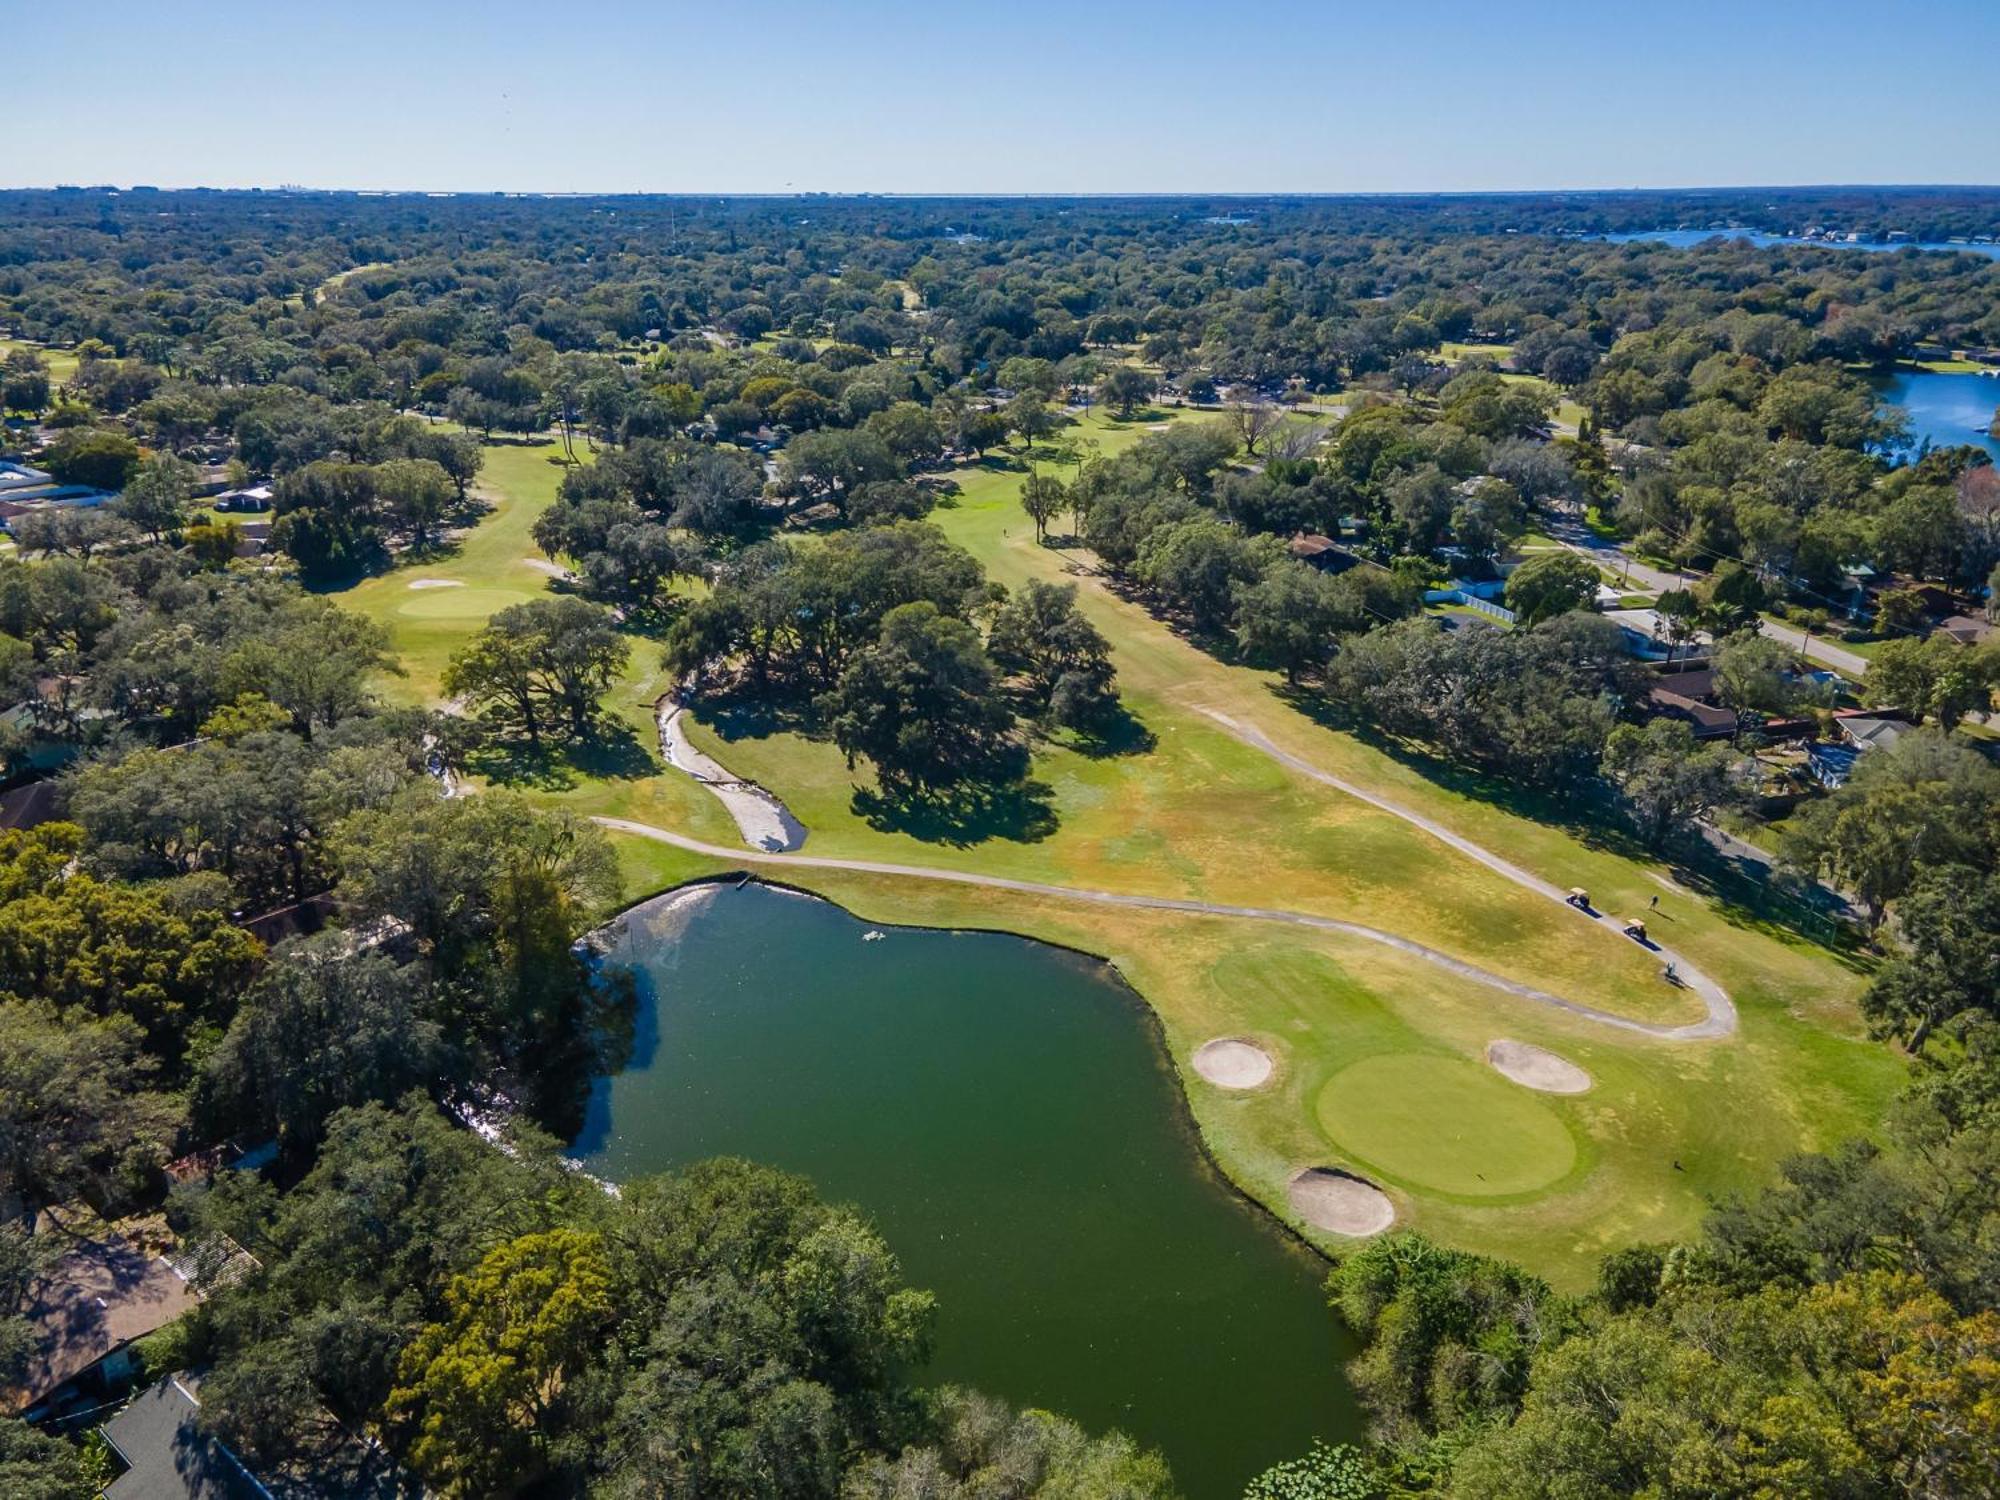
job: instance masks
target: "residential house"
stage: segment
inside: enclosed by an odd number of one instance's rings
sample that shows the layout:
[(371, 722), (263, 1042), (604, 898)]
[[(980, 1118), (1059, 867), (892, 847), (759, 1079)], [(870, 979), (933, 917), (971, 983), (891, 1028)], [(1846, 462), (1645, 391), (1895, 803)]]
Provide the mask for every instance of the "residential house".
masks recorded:
[(1835, 714), (1835, 723), (1840, 737), (1836, 741), (1812, 744), (1807, 747), (1809, 769), (1822, 786), (1832, 790), (1845, 783), (1861, 755), (1891, 746), (1915, 727), (1910, 721), (1893, 715), (1850, 711)]
[(60, 795), (57, 781), (45, 778), (26, 782), (0, 792), (0, 830), (25, 831), (54, 820), (58, 814)]
[(1960, 614), (1955, 614), (1940, 621), (1936, 628), (1937, 632), (1963, 645), (1969, 646), (1982, 644), (2000, 634), (1993, 623), (1979, 616)]
[(1869, 712), (1865, 713), (1841, 713), (1835, 715), (1836, 725), (1843, 739), (1860, 751), (1890, 747), (1916, 727), (1912, 722), (1899, 716)]
[(0, 460), (0, 524), (9, 527), (22, 515), (53, 507), (94, 508), (116, 498), (114, 493), (85, 486), (60, 483), (50, 473), (15, 462)]
[(1647, 705), (1651, 716), (1673, 718), (1689, 724), (1697, 740), (1731, 738), (1740, 727), (1737, 711), (1715, 702), (1714, 672), (1704, 667), (1659, 672), (1648, 686)]
[(227, 513), (262, 513), (271, 509), (274, 502), (272, 487), (267, 483), (248, 487), (222, 491), (214, 497), (214, 507), (217, 511)]
[(307, 1459), (291, 1461), (280, 1467), (252, 1466), (200, 1424), (200, 1379), (191, 1372), (181, 1372), (147, 1387), (99, 1430), (123, 1471), (102, 1490), (103, 1500), (389, 1500), (422, 1494), (421, 1488), (399, 1472), (381, 1449), (341, 1430), (329, 1415), (325, 1420), (326, 1438)]
[(139, 1369), (131, 1345), (194, 1309), (203, 1300), (188, 1275), (167, 1259), (148, 1253), (114, 1230), (95, 1237), (79, 1237), (71, 1249), (30, 1283), (21, 1311), (32, 1331), (32, 1344), (19, 1386), (0, 1391), (0, 1413), (38, 1419), (121, 1394)]
[(786, 526), (801, 529), (807, 529), (838, 522), (842, 513), (832, 502), (819, 502), (792, 513), (785, 521)]
[(1288, 551), (1292, 557), (1323, 572), (1334, 574), (1342, 573), (1361, 562), (1359, 556), (1323, 534), (1311, 533), (1300, 533), (1291, 538), (1288, 544)]

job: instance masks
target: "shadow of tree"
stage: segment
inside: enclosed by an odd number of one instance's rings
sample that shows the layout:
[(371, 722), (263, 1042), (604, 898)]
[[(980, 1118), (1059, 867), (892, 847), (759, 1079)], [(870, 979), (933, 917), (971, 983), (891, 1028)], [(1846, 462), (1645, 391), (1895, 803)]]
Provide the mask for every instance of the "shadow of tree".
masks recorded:
[(467, 753), (464, 767), (469, 774), (501, 786), (550, 793), (573, 789), (578, 783), (579, 777), (570, 762), (568, 745), (545, 738), (539, 745), (509, 738), (491, 740)]
[(1173, 419), (1173, 410), (1151, 403), (1134, 406), (1129, 413), (1122, 413), (1114, 409), (1095, 408), (1103, 413), (1105, 425), (1114, 430), (1124, 427), (1138, 426), (1151, 427)]
[(659, 773), (660, 767), (658, 756), (630, 725), (616, 720), (600, 719), (587, 739), (570, 742), (566, 747), (569, 765), (592, 779), (618, 780), (643, 779)]
[(758, 740), (786, 732), (821, 738), (812, 715), (810, 697), (804, 693), (779, 690), (756, 691), (746, 686), (702, 695), (699, 720), (726, 743), (741, 740)]
[(503, 729), (465, 756), (465, 770), (500, 786), (544, 792), (571, 790), (583, 780), (636, 780), (659, 774), (659, 759), (628, 724), (600, 718), (586, 739), (545, 738), (537, 746)]
[(1146, 753), (1157, 747), (1157, 736), (1120, 701), (1104, 714), (1100, 721), (1086, 727), (1073, 728), (1052, 739), (1091, 759), (1107, 759)]
[(878, 831), (901, 832), (926, 842), (965, 848), (996, 839), (1025, 843), (1038, 842), (1054, 832), (1058, 822), (1053, 806), (1053, 790), (1045, 783), (1033, 779), (1003, 782), (968, 782), (935, 792), (894, 795), (856, 787), (852, 801), (853, 810)]

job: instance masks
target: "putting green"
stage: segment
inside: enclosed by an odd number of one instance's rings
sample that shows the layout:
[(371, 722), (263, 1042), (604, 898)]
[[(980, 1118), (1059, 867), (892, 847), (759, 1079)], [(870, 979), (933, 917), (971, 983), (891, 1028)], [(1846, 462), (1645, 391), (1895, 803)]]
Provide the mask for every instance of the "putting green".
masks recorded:
[(1562, 1179), (1577, 1162), (1577, 1144), (1561, 1119), (1546, 1105), (1473, 1062), (1435, 1054), (1388, 1054), (1365, 1058), (1338, 1072), (1323, 1088), (1316, 1103), (1320, 1124), (1333, 1142), (1365, 1167), (1412, 1186), (1468, 1197), (1498, 1197), (1534, 1191)]
[(534, 596), (525, 591), (485, 587), (443, 587), (410, 591), (407, 598), (397, 604), (395, 613), (408, 618), (439, 620), (485, 619), (501, 609), (516, 604), (526, 602)]

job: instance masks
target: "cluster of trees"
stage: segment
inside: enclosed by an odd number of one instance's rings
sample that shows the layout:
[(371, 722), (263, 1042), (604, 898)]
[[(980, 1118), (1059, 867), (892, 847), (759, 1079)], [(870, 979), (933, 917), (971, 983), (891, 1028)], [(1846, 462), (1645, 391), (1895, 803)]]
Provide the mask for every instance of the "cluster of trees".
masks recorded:
[(1547, 789), (1573, 788), (1593, 776), (1614, 726), (1638, 690), (1638, 672), (1614, 623), (1572, 612), (1528, 628), (1441, 630), (1428, 618), (1407, 621), (1359, 636), (1348, 643), (1326, 673), (1325, 699), (1353, 719), (1395, 736), (1421, 741), (1443, 756), (1516, 782)]
[[(1991, 260), (1971, 255), (1863, 256), (1721, 244), (1692, 251), (1500, 232), (1642, 228), (1733, 213), (1763, 224), (1992, 233), (1992, 196), (1933, 192), (1911, 196), (1821, 194), (1731, 203), (1656, 195), (1264, 204), (1248, 229), (1200, 203), (809, 204), (624, 200), (521, 203), (293, 195), (277, 220), (254, 197), (10, 194), (4, 252), (8, 312), (28, 336), (66, 347), (95, 339), (105, 354), (142, 361), (170, 391), (286, 378), (347, 399), (417, 400), (497, 428), (560, 408), (599, 432), (686, 418), (685, 384), (710, 412), (722, 405), (693, 380), (647, 382), (642, 391), (607, 391), (568, 377), (561, 359), (705, 330), (774, 351), (792, 345), (842, 361), (925, 345), (950, 379), (1019, 355), (1056, 362), (1097, 347), (1138, 344), (1171, 375), (1194, 369), (1227, 383), (1301, 377), (1318, 384), (1390, 369), (1403, 355), (1474, 335), (1520, 342), (1535, 371), (1572, 385), (1617, 337), (1685, 314), (1768, 316), (1802, 329), (1815, 356), (1879, 358), (1920, 339), (1995, 344)], [(740, 403), (811, 422), (828, 393), (794, 379)]]
[(587, 741), (598, 721), (602, 696), (630, 660), (630, 644), (608, 611), (581, 598), (555, 597), (504, 607), (448, 662), (443, 678), (443, 691), (472, 710), (499, 736), (522, 736), (531, 753), (539, 753), (551, 733)]
[(549, 558), (568, 561), (591, 596), (635, 612), (657, 613), (675, 579), (700, 575), (706, 546), (738, 544), (757, 532), (763, 476), (752, 455), (684, 439), (637, 438), (621, 449), (604, 451), (590, 464), (571, 467), (565, 474), (556, 504), (536, 519), (534, 541)]
[(869, 760), (883, 792), (893, 799), (925, 799), (968, 785), (1019, 782), (1028, 766), (1018, 721), (1103, 736), (1119, 715), (1108, 644), (1077, 607), (1075, 589), (1032, 582), (1012, 597), (987, 581), (976, 560), (927, 523), (907, 520), (834, 534), (813, 545), (771, 541), (745, 549), (716, 570), (710, 591), (675, 617), (666, 634), (664, 664), (694, 692), (719, 684), (794, 705), (849, 756)]
[[(619, 994), (592, 981), (569, 945), (616, 897), (617, 881), (609, 850), (589, 826), (502, 795), (449, 801), (418, 780), (335, 822), (317, 850), (348, 927), (266, 950), (234, 921), (228, 877), (218, 869), (141, 882), (108, 874), (130, 851), (96, 846), (78, 825), (53, 822), (0, 843), (0, 1190), (34, 1207), (82, 1194), (109, 1206), (143, 1201), (164, 1162), (199, 1143), (225, 1138), (276, 1139), (291, 1160), (308, 1159), (329, 1114), (348, 1104), (421, 1090), (443, 1101), (502, 1085), (545, 1120), (569, 1119), (582, 1077), (599, 1064)], [(287, 851), (258, 847), (274, 863)]]
[(1843, 568), (1866, 561), (1880, 571), (1951, 584), (1982, 584), (2000, 558), (2000, 533), (1993, 525), (1991, 458), (1975, 446), (1929, 450), (1898, 466), (1889, 461), (1904, 451), (1897, 413), (1878, 410), (1872, 386), (1832, 361), (1769, 366), (1779, 355), (1743, 352), (1719, 329), (1656, 331), (1621, 339), (1584, 393), (1607, 428), (1624, 434), (1625, 483), (1612, 517), (1638, 550), (1704, 569), (1725, 561), (1743, 564), (1812, 608), (1840, 602)]
[(1794, 869), (1828, 879), (1858, 902), (1878, 929), (1892, 913), (1901, 942), (1866, 994), (1862, 1005), (1877, 1029), (1919, 1050), (1940, 1026), (1948, 1033), (1963, 1016), (1996, 1013), (1995, 872), (2000, 869), (2000, 770), (1961, 734), (1928, 726), (1861, 757), (1840, 789), (1800, 810), (1784, 825), (1780, 856)]
[(225, 1276), (196, 1320), (176, 1331), (176, 1358), (213, 1361), (203, 1389), (204, 1419), (251, 1461), (276, 1466), (365, 1426), (441, 1493), (737, 1497), (741, 1500), (829, 1500), (838, 1495), (1170, 1496), (1165, 1467), (1118, 1437), (1093, 1440), (1048, 1413), (1018, 1414), (969, 1393), (921, 1391), (912, 1380), (929, 1349), (934, 1299), (906, 1285), (893, 1252), (857, 1213), (821, 1203), (801, 1178), (728, 1159), (626, 1184), (616, 1197), (562, 1164), (551, 1141), (521, 1130), (503, 1153), (444, 1118), (423, 1097), (339, 1111), (310, 1173), (283, 1195), (252, 1175), (232, 1174), (181, 1201), (198, 1232), (222, 1232), (257, 1256), (255, 1268)]
[[(355, 469), (406, 458), (438, 463), (463, 497), (466, 438), (382, 434), (416, 409), (476, 432), (558, 430), (572, 460), (580, 442), (611, 451), (574, 475), (541, 540), (607, 602), (647, 607), (690, 560), (658, 526), (737, 543), (757, 531), (763, 475), (735, 445), (778, 443), (774, 494), (833, 504), (852, 519), (920, 517), (930, 496), (905, 478), (946, 455), (1054, 433), (1063, 401), (1094, 398), (1128, 414), (1163, 381), (1204, 400), (1229, 387), (1264, 393), (1235, 408), (1235, 436), (1260, 473), (1234, 472), (1204, 501), (1251, 533), (1334, 532), (1341, 515), (1367, 520), (1378, 557), (1444, 555), (1476, 575), (1542, 504), (1595, 501), (1643, 547), (1703, 567), (1731, 560), (1823, 604), (1847, 562), (1976, 584), (2000, 558), (1970, 448), (1892, 468), (1901, 430), (1854, 365), (1882, 365), (1926, 342), (1996, 344), (1994, 261), (1970, 255), (1865, 256), (1720, 245), (1687, 251), (1493, 231), (1586, 228), (1670, 209), (1671, 196), (1611, 195), (1572, 204), (1427, 202), (1273, 207), (1253, 232), (1154, 206), (982, 204), (980, 238), (946, 236), (942, 205), (817, 205), (805, 222), (771, 205), (416, 204), (304, 196), (279, 225), (231, 195), (173, 196), (170, 221), (106, 200), (25, 194), (0, 246), (13, 272), (0, 311), (26, 334), (77, 348), (78, 370), (54, 393), (32, 350), (12, 357), (17, 404), (54, 401), (63, 472), (129, 478), (144, 443), (165, 454), (224, 444), (256, 475), (338, 466), (285, 484), (279, 544), (321, 578), (373, 565), (391, 545), (426, 545), (439, 521), (435, 475), (404, 468), (383, 488)], [(1269, 394), (1360, 383), (1381, 405), (1350, 417), (1326, 462), (1301, 475)], [(1978, 196), (1803, 196), (1787, 210), (1875, 224), (1897, 211), (1962, 225)], [(1542, 443), (1557, 390), (1588, 412), (1578, 437)], [(1491, 340), (1512, 368), (1441, 355), (1443, 343)], [(1039, 530), (1062, 506), (1051, 485), (1031, 505)], [(1205, 597), (1203, 629), (1231, 628)]]
[(10, 702), (24, 704), (30, 731), (6, 746), (17, 761), (38, 739), (85, 749), (125, 737), (134, 745), (178, 743), (197, 734), (214, 716), (237, 704), (308, 740), (367, 709), (369, 674), (393, 668), (381, 628), (270, 574), (231, 568), (191, 544), (88, 556), (58, 555), (0, 562), (0, 667)]
[(392, 549), (422, 553), (437, 546), (448, 523), (468, 513), (467, 486), (481, 464), (481, 448), (465, 435), (435, 432), (409, 418), (395, 418), (378, 440), (379, 448), (400, 450), (400, 455), (373, 463), (321, 458), (281, 474), (272, 489), (275, 509), (272, 543), (292, 558), (305, 578), (317, 581), (348, 579), (379, 565)]

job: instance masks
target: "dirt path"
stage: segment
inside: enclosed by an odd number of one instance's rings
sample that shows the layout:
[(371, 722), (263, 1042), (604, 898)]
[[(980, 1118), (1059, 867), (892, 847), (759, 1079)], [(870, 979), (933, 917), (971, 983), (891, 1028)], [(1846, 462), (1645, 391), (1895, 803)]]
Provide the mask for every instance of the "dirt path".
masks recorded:
[[(1579, 910), (1568, 905), (1567, 892), (1428, 817), (1360, 787), (1276, 746), (1262, 731), (1218, 711), (1197, 705), (1196, 710), (1225, 729), (1231, 736), (1295, 772), (1329, 786), (1412, 825), (1514, 883), (1557, 902), (1625, 942), (1621, 918), (1605, 913)], [(1683, 1040), (1727, 1036), (1735, 1031), (1738, 1017), (1733, 1003), (1725, 991), (1675, 951), (1652, 944), (1663, 965), (1671, 964), (1685, 985), (1703, 1001), (1707, 1013), (1703, 1022), (1669, 1030), (1645, 1027), (1649, 1033)]]
[(1382, 945), (1429, 962), (1460, 977), (1582, 1019), (1643, 1036), (1672, 1041), (1712, 1039), (1733, 1033), (1737, 1015), (1726, 994), (1706, 980), (1692, 986), (1707, 1010), (1703, 1020), (1676, 1027), (1647, 1023), (1578, 1003), (1488, 972), (1447, 954), (1402, 937), (1357, 924), (1308, 913), (1070, 887), (975, 873), (867, 860), (739, 850), (714, 845), (644, 823), (601, 815), (593, 820), (603, 827), (647, 838), (724, 861), (783, 867), (813, 868), (946, 882), (1123, 908), (1164, 911), (1264, 922), (1334, 932)]

